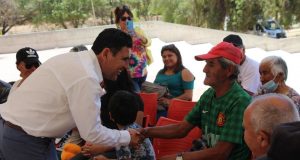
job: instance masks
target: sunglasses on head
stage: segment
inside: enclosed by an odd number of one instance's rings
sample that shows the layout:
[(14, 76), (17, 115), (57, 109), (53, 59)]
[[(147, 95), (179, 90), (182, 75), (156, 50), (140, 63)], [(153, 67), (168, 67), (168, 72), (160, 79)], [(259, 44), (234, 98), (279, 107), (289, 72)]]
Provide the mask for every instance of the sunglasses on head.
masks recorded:
[(124, 16), (120, 18), (122, 22), (123, 21), (124, 21), (128, 20), (131, 21), (133, 19), (130, 17), (124, 17)]
[(40, 65), (40, 63), (36, 62), (35, 63), (27, 64), (25, 64), (26, 69), (30, 69), (34, 66), (36, 68), (38, 68)]

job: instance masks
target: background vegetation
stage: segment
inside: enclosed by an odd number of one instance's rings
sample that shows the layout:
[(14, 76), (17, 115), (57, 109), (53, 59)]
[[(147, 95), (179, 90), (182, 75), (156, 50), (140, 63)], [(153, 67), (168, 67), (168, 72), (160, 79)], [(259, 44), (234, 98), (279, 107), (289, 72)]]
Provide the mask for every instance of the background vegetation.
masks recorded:
[(1, 17), (0, 22), (2, 35), (6, 33), (14, 26), (28, 23), (32, 23), (36, 25), (47, 24), (54, 24), (62, 28), (68, 28), (72, 27), (76, 28), (85, 25), (87, 20), (92, 20), (94, 25), (113, 24), (113, 10), (117, 5), (128, 4), (133, 11), (136, 19), (150, 20), (157, 19), (161, 19), (168, 22), (184, 24), (217, 29), (223, 29), (225, 21), (227, 30), (238, 31), (245, 31), (252, 28), (258, 19), (263, 19), (274, 18), (280, 22), (285, 28), (289, 28), (293, 24), (300, 22), (300, 0), (0, 0), (0, 13)]

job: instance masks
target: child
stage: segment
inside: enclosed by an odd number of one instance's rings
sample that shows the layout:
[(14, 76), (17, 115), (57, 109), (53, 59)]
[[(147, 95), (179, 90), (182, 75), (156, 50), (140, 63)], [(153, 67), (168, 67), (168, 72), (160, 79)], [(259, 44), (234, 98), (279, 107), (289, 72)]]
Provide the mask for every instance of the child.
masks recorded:
[[(115, 93), (111, 98), (109, 102), (108, 108), (111, 119), (115, 122), (119, 130), (125, 130), (131, 128), (136, 129), (141, 127), (135, 123), (134, 123), (136, 119), (137, 114), (140, 103), (142, 101), (140, 97), (139, 96), (129, 92), (128, 91), (120, 90)], [(116, 148), (116, 155), (118, 160), (130, 159), (131, 160), (155, 160), (155, 154), (151, 143), (149, 139), (147, 138), (141, 143), (136, 147), (126, 146), (122, 146), (118, 148)], [(95, 148), (99, 147), (101, 147), (94, 144), (95, 145), (87, 145), (83, 147), (83, 150), (87, 150), (89, 151), (94, 150), (95, 152)], [(96, 152), (92, 153), (90, 154), (96, 154), (94, 153)], [(101, 153), (102, 149), (100, 152), (97, 153)]]

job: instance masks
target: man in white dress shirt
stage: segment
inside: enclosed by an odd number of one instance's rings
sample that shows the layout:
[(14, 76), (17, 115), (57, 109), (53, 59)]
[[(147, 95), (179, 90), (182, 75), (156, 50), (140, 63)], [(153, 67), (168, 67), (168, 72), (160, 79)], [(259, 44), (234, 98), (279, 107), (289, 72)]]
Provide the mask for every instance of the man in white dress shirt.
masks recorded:
[(133, 130), (125, 131), (112, 130), (102, 126), (99, 114), (101, 105), (100, 98), (105, 92), (100, 85), (103, 81), (103, 77), (111, 80), (115, 80), (120, 72), (128, 67), (129, 61), (129, 52), (132, 45), (131, 37), (127, 34), (117, 29), (110, 28), (105, 30), (99, 34), (94, 43), (91, 50), (78, 53), (67, 53), (51, 58), (42, 65), (25, 80), (20, 87), (9, 96), (7, 103), (1, 106), (0, 113), (2, 117), (0, 121), (0, 157), (2, 151), (3, 156), (0, 160), (38, 160), (43, 159), (52, 160), (56, 160), (57, 158), (53, 141), (54, 137), (60, 137), (72, 128), (77, 127), (82, 138), (87, 141), (114, 147), (131, 144), (136, 145), (139, 140), (139, 136), (137, 132)]
[(223, 39), (224, 42), (228, 42), (241, 49), (242, 53), (242, 59), (239, 69), (240, 72), (238, 76), (238, 81), (247, 93), (252, 96), (257, 93), (258, 90), (261, 84), (260, 80), (259, 67), (259, 63), (254, 60), (246, 56), (245, 51), (245, 47), (241, 38), (239, 35), (231, 34), (230, 34)]

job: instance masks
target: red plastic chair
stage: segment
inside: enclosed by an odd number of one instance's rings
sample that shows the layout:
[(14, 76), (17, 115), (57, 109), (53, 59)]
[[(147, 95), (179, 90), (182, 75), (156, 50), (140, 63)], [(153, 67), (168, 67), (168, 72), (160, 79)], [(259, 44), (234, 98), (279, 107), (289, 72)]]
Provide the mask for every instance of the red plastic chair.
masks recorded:
[(196, 102), (182, 100), (180, 99), (172, 99), (170, 103), (167, 115), (168, 118), (180, 121), (182, 121), (187, 114), (191, 111), (196, 104)]
[[(174, 154), (190, 150), (191, 149), (193, 140), (200, 138), (201, 134), (201, 130), (197, 127), (196, 127), (192, 129), (186, 137), (179, 139), (164, 139), (154, 138), (153, 141), (153, 145), (155, 153), (157, 158), (159, 158), (163, 156)], [(156, 126), (162, 126), (170, 124), (175, 124), (181, 122), (175, 120), (163, 117), (160, 117), (160, 118), (158, 121)]]
[(150, 116), (148, 115), (144, 115), (143, 119), (143, 123), (142, 127), (144, 128), (149, 126), (150, 118)]
[(144, 115), (149, 115), (149, 125), (154, 126), (156, 123), (157, 107), (158, 93), (140, 93), (140, 95), (144, 103)]

